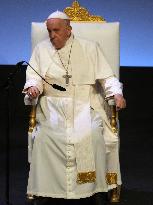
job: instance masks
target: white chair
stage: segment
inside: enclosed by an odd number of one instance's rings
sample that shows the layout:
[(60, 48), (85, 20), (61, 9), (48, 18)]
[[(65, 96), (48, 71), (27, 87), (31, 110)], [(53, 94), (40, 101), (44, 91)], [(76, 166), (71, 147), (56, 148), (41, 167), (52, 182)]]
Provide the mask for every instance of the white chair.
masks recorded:
[[(86, 9), (81, 7), (77, 1), (74, 1), (71, 7), (66, 8), (64, 11), (71, 19), (71, 24), (73, 33), (78, 36), (91, 40), (96, 41), (100, 44), (103, 50), (105, 56), (108, 62), (112, 68), (116, 76), (119, 77), (119, 23), (117, 22), (107, 23), (102, 17), (96, 16), (91, 16)], [(120, 170), (119, 157), (119, 138), (116, 144), (112, 144), (106, 143), (107, 149), (107, 173), (106, 177), (109, 189), (111, 190), (111, 199), (110, 197), (111, 202), (118, 202), (120, 197), (119, 194), (119, 188), (121, 184)], [(48, 38), (48, 34), (45, 23), (40, 22), (32, 22), (32, 31), (31, 35), (32, 41), (32, 50), (38, 42)], [(111, 112), (111, 117), (110, 122), (112, 126), (112, 132), (115, 132), (118, 136), (117, 120), (116, 113), (116, 109), (114, 103), (111, 99), (109, 104), (112, 104), (110, 108)], [(33, 106), (32, 108), (30, 124), (29, 133), (31, 133), (35, 125), (35, 107)]]

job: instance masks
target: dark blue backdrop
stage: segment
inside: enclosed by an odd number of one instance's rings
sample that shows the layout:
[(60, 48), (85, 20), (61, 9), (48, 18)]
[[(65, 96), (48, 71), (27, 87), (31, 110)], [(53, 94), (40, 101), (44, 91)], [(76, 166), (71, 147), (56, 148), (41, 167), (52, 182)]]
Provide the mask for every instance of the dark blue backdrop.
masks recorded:
[[(107, 21), (119, 21), (121, 25), (121, 43), (120, 45), (121, 49), (120, 64), (123, 66), (153, 66), (153, 0), (108, 0), (79, 0), (80, 5), (86, 7), (90, 12), (90, 13), (103, 16)], [(29, 60), (31, 53), (30, 33), (32, 21), (44, 21), (49, 14), (55, 10), (62, 10), (66, 7), (72, 5), (73, 0), (5, 0), (1, 0), (0, 5), (0, 27), (1, 25), (0, 34), (0, 64), (14, 64), (21, 60)]]

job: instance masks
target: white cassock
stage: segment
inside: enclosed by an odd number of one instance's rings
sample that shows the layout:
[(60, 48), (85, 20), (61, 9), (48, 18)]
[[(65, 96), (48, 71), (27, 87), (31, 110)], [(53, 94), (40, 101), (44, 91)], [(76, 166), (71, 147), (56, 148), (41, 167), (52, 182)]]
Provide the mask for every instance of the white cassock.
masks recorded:
[[(110, 143), (115, 144), (117, 141), (117, 136), (111, 132), (110, 124), (103, 106), (104, 103), (100, 94), (96, 89), (96, 81), (107, 90), (107, 97), (118, 93), (122, 94), (121, 84), (113, 77), (113, 73), (110, 67), (106, 61), (100, 48), (96, 43), (75, 37), (72, 34), (63, 48), (57, 51), (52, 45), (48, 39), (42, 42), (36, 46), (30, 61), (31, 66), (50, 83), (59, 85), (67, 89), (63, 92), (55, 89), (46, 83), (29, 67), (27, 69), (27, 79), (24, 90), (31, 86), (37, 86), (40, 92), (40, 95), (37, 104), (37, 110), (36, 114), (37, 124), (35, 129), (32, 134), (33, 138), (33, 145), (29, 146), (31, 154), (30, 161), (31, 161), (30, 168), (27, 194), (46, 197), (74, 199), (88, 197), (98, 192), (107, 192), (109, 187), (106, 181), (107, 166), (106, 157), (107, 148), (106, 144)], [(70, 59), (70, 63), (68, 67), (68, 73), (73, 76), (69, 80), (69, 85), (66, 87), (64, 76), (66, 72), (70, 50), (71, 50)], [(27, 95), (25, 98), (25, 104), (31, 104)], [(59, 59), (59, 55), (64, 65), (64, 67)]]

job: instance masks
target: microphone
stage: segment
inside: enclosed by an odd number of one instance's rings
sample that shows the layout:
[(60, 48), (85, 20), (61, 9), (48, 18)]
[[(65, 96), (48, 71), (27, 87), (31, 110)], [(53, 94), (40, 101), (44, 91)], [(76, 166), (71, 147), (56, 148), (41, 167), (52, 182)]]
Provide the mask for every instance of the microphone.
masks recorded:
[(67, 90), (63, 87), (56, 84), (51, 84), (47, 81), (46, 80), (46, 79), (41, 76), (27, 61), (21, 61), (16, 64), (16, 65), (19, 69), (25, 62), (30, 68), (31, 66), (32, 70), (34, 70), (36, 74), (40, 76), (42, 80), (46, 82), (46, 83), (50, 85), (55, 89), (62, 91), (66, 91)]

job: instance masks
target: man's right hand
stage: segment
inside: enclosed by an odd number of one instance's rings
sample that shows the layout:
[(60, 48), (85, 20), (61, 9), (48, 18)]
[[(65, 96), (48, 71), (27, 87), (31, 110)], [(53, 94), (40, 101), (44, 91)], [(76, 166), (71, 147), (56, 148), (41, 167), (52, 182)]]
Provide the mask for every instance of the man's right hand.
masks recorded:
[(39, 91), (37, 87), (35, 86), (31, 86), (33, 87), (29, 87), (27, 91), (28, 96), (31, 98), (37, 98), (38, 97), (40, 92)]

